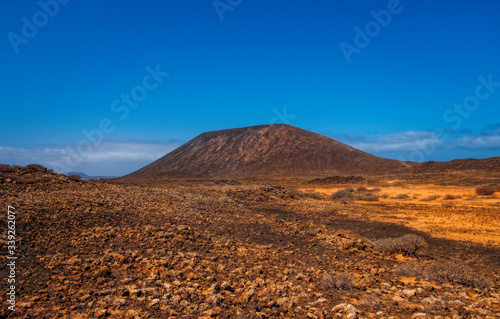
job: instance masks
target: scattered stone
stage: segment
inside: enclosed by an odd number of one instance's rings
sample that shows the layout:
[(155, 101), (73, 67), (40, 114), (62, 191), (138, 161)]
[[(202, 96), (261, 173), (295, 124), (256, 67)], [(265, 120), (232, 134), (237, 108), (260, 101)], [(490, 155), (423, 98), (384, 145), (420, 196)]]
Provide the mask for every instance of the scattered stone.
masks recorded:
[(94, 310), (94, 317), (98, 318), (102, 318), (106, 317), (110, 315), (107, 309), (102, 308), (98, 308)]
[(344, 304), (339, 304), (334, 307), (333, 306), (332, 312), (335, 313), (343, 314), (344, 315), (346, 319), (356, 319), (358, 311), (357, 310), (352, 304), (348, 304), (342, 303)]
[(416, 290), (414, 289), (405, 289), (407, 290), (403, 290), (403, 295), (404, 295), (409, 298), (410, 297), (412, 297), (416, 295)]

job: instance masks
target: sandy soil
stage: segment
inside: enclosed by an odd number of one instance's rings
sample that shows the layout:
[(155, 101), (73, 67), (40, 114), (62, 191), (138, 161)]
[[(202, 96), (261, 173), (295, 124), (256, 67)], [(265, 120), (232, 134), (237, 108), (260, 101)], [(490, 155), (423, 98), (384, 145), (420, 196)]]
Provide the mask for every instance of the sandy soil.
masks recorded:
[[(371, 188), (376, 187), (381, 189), (376, 193), (381, 196), (377, 202), (354, 201), (355, 203), (366, 208), (366, 212), (363, 216), (371, 221), (381, 221), (399, 224), (428, 233), (436, 237), (457, 240), (470, 241), (475, 243), (500, 247), (500, 199), (498, 195), (486, 196), (478, 196), (475, 192), (475, 187), (467, 186), (444, 186), (432, 184), (408, 184), (401, 186), (399, 181), (389, 181), (389, 186), (365, 185), (359, 184), (352, 187), (367, 186)], [(306, 191), (314, 191), (329, 195), (345, 187), (306, 187), (299, 190)], [(398, 194), (407, 194), (409, 199), (395, 199)], [(433, 197), (438, 198), (428, 200)]]

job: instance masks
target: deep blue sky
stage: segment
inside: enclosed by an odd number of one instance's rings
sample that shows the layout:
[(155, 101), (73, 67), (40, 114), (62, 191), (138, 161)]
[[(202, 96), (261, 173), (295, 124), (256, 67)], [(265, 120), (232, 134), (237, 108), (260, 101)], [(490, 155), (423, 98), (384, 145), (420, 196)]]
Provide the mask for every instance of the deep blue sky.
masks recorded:
[[(419, 0), (379, 1), (217, 0), (219, 10), (229, 9), (219, 15), (212, 1), (62, 1), (56, 13), (46, 14), (39, 2), (6, 0), (0, 4), (1, 35), (0, 52), (2, 123), (0, 127), (0, 163), (23, 164), (36, 162), (62, 170), (80, 171), (94, 175), (122, 175), (141, 167), (204, 131), (270, 123), (286, 123), (326, 135), (376, 155), (407, 160), (447, 160), (466, 157), (500, 156), (500, 82), (500, 42), (500, 0), (441, 1)], [(148, 67), (170, 73), (133, 109), (120, 102), (112, 111), (113, 101), (134, 91), (139, 94)], [(372, 28), (368, 43), (346, 59), (340, 46), (355, 45), (356, 27), (363, 31), (367, 25)], [(93, 142), (81, 132), (97, 130), (103, 118), (113, 128), (102, 134), (102, 142)], [(389, 7), (392, 11), (390, 21), (378, 29), (371, 11), (379, 12)], [(473, 111), (453, 111), (454, 104), (463, 104), (466, 99)], [(52, 12), (56, 0), (42, 0)], [(432, 134), (437, 129), (445, 130), (445, 136)], [(27, 23), (35, 23), (36, 35)], [(154, 78), (148, 78), (148, 86), (154, 86)], [(80, 143), (80, 152), (72, 153), (75, 148)], [(482, 83), (490, 81), (489, 89)]]

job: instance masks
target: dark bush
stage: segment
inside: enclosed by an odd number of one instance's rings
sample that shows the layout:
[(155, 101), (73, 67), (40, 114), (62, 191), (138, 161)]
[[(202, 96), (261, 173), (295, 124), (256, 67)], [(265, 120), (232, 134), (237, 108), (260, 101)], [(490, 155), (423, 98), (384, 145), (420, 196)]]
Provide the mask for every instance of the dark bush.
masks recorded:
[(481, 187), (477, 187), (475, 191), (477, 195), (486, 196), (488, 196), (493, 194), (496, 192), (496, 188), (488, 186), (479, 186)]
[(298, 198), (301, 196), (301, 192), (298, 190), (294, 188), (287, 188), (285, 192), (286, 197), (293, 198), (291, 199)]
[(334, 193), (331, 195), (330, 196), (331, 199), (351, 198), (353, 197), (353, 196), (352, 192), (346, 191), (345, 189), (343, 190), (339, 190)]
[(433, 195), (429, 196), (425, 198), (421, 199), (421, 201), (430, 201), (435, 200), (440, 197), (442, 196), (439, 195)]
[(301, 196), (314, 199), (319, 199), (317, 200), (323, 199), (323, 195), (318, 192), (305, 192), (301, 194), (303, 195)]
[(450, 200), (459, 199), (463, 197), (460, 195), (454, 195), (448, 194), (444, 196), (443, 200)]
[(354, 195), (354, 199), (364, 201), (378, 201), (379, 199), (379, 197), (371, 193), (367, 193), (369, 192), (365, 193), (355, 193)]
[(354, 278), (350, 274), (343, 272), (333, 272), (324, 276), (320, 283), (324, 289), (330, 289), (334, 288), (336, 289), (349, 291), (355, 288), (354, 282)]
[(410, 197), (406, 194), (399, 194), (395, 196), (394, 199), (410, 199)]
[(396, 268), (394, 272), (398, 275), (409, 277), (422, 277), (423, 275), (423, 270), (422, 265), (417, 262), (408, 262), (400, 264), (397, 268)]
[(394, 270), (395, 274), (403, 276), (412, 277), (427, 278), (425, 279), (441, 282), (452, 282), (467, 286), (484, 289), (485, 288), (491, 287), (492, 283), (490, 279), (475, 271), (471, 268), (461, 263), (449, 261), (437, 261), (427, 265), (414, 262), (402, 263)]
[(378, 196), (373, 194), (369, 192), (367, 188), (363, 187), (359, 187), (359, 188), (355, 190), (355, 189), (351, 187), (347, 187), (347, 188), (340, 190), (339, 190), (332, 194), (329, 198), (334, 199), (351, 199), (367, 201), (376, 201), (379, 199)]
[(378, 250), (382, 251), (397, 252), (401, 253), (408, 256), (415, 256), (418, 250), (422, 248), (427, 247), (426, 241), (421, 237), (417, 235), (413, 234), (408, 234), (401, 237), (395, 238), (391, 238), (381, 239), (374, 242), (374, 247)]
[(486, 288), (491, 286), (491, 282), (485, 277), (477, 273), (471, 268), (461, 263), (447, 261), (435, 262), (424, 268), (424, 276), (431, 280), (446, 282), (455, 282), (467, 286), (479, 288)]
[(306, 198), (318, 199), (323, 199), (323, 195), (321, 193), (317, 192), (303, 192), (295, 188), (291, 187), (288, 187), (285, 192), (285, 196), (293, 199)]

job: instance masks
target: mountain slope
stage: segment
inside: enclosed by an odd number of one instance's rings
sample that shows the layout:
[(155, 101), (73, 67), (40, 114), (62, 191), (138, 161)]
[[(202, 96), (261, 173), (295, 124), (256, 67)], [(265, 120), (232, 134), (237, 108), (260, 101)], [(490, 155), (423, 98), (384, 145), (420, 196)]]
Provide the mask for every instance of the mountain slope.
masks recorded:
[(409, 163), (377, 157), (366, 153), (324, 136), (285, 124), (274, 124), (207, 132), (200, 135), (163, 157), (126, 177), (143, 178), (227, 177), (304, 176), (335, 174), (382, 174), (389, 171), (406, 170), (410, 165)]

